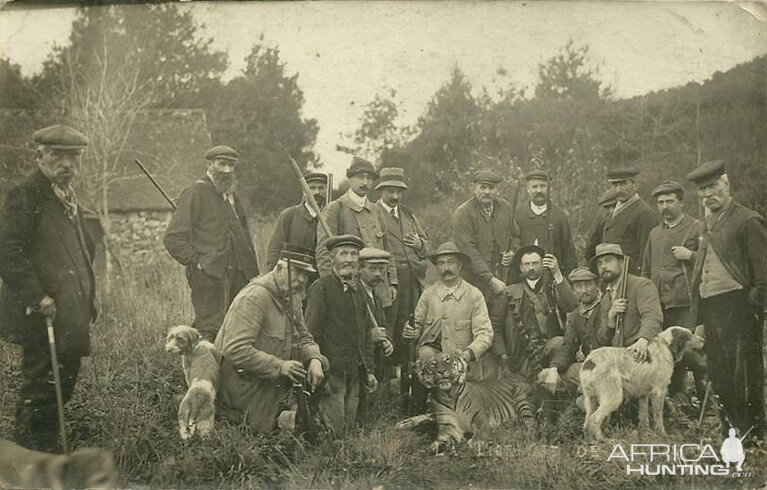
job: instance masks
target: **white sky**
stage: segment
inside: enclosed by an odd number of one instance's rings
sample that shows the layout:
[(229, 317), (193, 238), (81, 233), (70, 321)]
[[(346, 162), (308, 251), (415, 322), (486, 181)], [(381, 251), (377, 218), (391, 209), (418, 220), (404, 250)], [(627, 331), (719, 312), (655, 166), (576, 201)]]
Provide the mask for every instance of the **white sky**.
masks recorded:
[[(235, 76), (244, 66), (244, 58), (262, 33), (266, 44), (278, 46), (289, 73), (297, 72), (305, 97), (304, 116), (318, 119), (320, 128), (315, 149), (333, 172), (340, 173), (349, 163), (348, 155), (334, 151), (340, 134), (355, 131), (365, 104), (388, 88), (394, 88), (402, 105), (402, 122), (414, 123), (435, 91), (446, 81), (454, 65), (464, 71), (475, 88), (511, 83), (531, 90), (537, 79), (537, 64), (554, 55), (572, 37), (577, 44), (588, 44), (605, 80), (613, 84), (619, 97), (628, 97), (703, 79), (767, 52), (765, 20), (767, 9), (757, 4), (670, 2), (380, 2), (291, 2), (181, 3), (178, 8), (191, 9), (198, 21), (206, 24), (204, 34), (214, 38), (214, 48), (228, 52), (230, 65), (226, 76)], [(6, 8), (0, 15), (0, 55), (20, 64), (25, 75), (39, 71), (53, 43), (65, 44), (75, 12), (70, 8)], [(499, 80), (496, 72), (500, 66), (509, 74)]]

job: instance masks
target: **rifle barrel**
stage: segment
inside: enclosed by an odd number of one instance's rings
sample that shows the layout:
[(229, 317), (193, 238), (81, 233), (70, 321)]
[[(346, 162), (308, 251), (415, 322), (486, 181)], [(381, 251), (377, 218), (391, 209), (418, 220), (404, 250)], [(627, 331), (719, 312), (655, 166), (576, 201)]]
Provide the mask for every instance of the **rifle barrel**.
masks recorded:
[(142, 163), (139, 159), (134, 159), (134, 161), (143, 172), (150, 180), (155, 187), (163, 196), (166, 200), (172, 207), (175, 211), (177, 209), (177, 205), (175, 203), (167, 193), (160, 185), (148, 170)]

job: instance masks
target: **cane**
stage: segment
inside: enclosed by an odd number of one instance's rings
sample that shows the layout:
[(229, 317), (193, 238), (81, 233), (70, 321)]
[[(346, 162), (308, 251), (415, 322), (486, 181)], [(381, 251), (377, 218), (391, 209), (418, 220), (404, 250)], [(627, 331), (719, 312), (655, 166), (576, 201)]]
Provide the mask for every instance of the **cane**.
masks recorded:
[(63, 449), (65, 454), (69, 453), (65, 425), (63, 399), (59, 369), (56, 348), (55, 337), (53, 325), (53, 318), (49, 315), (45, 315), (52, 364), (52, 368), (54, 379), (58, 413), (58, 418)]

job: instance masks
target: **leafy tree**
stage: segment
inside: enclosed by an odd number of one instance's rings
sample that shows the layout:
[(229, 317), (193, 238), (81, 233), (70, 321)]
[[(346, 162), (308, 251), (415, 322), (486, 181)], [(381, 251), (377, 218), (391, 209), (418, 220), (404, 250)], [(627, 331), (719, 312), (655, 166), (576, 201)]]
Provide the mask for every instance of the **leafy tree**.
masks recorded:
[(597, 69), (589, 67), (589, 46), (576, 46), (571, 38), (557, 55), (540, 64), (538, 68), (539, 82), (535, 89), (535, 97), (539, 99), (555, 99), (573, 98), (578, 99), (601, 98), (609, 98), (613, 92), (612, 88), (603, 84), (598, 78), (599, 74)]
[(39, 96), (31, 81), (22, 75), (19, 65), (12, 63), (7, 58), (0, 58), (0, 107), (7, 108), (34, 110), (38, 107), (39, 101)]

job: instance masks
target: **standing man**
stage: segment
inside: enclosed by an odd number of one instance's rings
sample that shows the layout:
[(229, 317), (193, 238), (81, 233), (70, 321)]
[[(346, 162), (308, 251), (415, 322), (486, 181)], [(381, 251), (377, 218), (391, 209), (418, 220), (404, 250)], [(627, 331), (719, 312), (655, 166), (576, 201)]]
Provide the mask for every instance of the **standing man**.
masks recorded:
[(636, 176), (640, 173), (634, 169), (615, 169), (608, 172), (607, 178), (615, 193), (616, 204), (609, 219), (604, 224), (600, 243), (609, 243), (618, 244), (626, 255), (631, 258), (630, 271), (633, 275), (640, 276), (641, 260), (650, 230), (658, 224), (657, 216), (651, 208), (637, 194)]
[[(304, 197), (301, 203), (287, 208), (281, 212), (277, 219), (274, 229), (267, 248), (267, 268), (272, 269), (278, 260), (280, 252), (284, 243), (289, 243), (312, 251), (316, 251), (318, 218), (316, 214)], [(315, 172), (305, 174), (305, 179), (314, 198), (321, 210), (326, 202), (328, 179), (327, 174)]]
[[(367, 195), (379, 173), (371, 163), (355, 155), (346, 173), (351, 186), (345, 194), (330, 204), (322, 211), (332, 234), (336, 236), (350, 234), (361, 238), (364, 247), (378, 248), (387, 251), (391, 250), (382, 217), (379, 212), (379, 208), (367, 199)], [(398, 279), (395, 264), (388, 265), (386, 280), (377, 289), (377, 293), (381, 299), (385, 308), (392, 305), (397, 296)], [(317, 228), (317, 261), (320, 277), (330, 275), (333, 269), (329, 250), (326, 245), (328, 239), (322, 227)]]
[(164, 245), (172, 257), (186, 267), (187, 278), (191, 288), (192, 303), (195, 313), (193, 326), (199, 330), (203, 338), (212, 342), (234, 297), (247, 282), (258, 274), (256, 258), (247, 223), (245, 210), (234, 193), (234, 170), (239, 158), (238, 152), (227, 146), (217, 146), (206, 151), (207, 170), (206, 177), (197, 181), (183, 191), (179, 199), (178, 206), (165, 232)]
[(722, 161), (713, 161), (704, 164), (686, 176), (695, 183), (707, 212), (706, 223), (707, 229), (695, 264), (693, 286), (694, 300), (699, 300), (698, 313), (705, 327), (706, 342), (705, 346), (713, 389), (722, 403), (723, 413), (720, 413), (725, 431), (727, 425), (736, 428), (741, 435), (754, 426), (746, 443), (764, 439), (766, 426), (764, 411), (764, 368), (762, 354), (762, 323), (767, 295), (767, 228), (763, 217), (737, 202), (731, 197), (729, 180)]
[(532, 170), (524, 175), (527, 185), (527, 192), (530, 200), (516, 216), (521, 235), (520, 239), (522, 246), (534, 244), (545, 248), (550, 253), (555, 256), (561, 265), (563, 274), (568, 275), (577, 265), (577, 261), (573, 237), (569, 219), (569, 214), (551, 203), (549, 194), (551, 178), (544, 170)]
[(3, 282), (0, 292), (0, 333), (5, 340), (22, 346), (21, 374), (22, 378), (15, 419), (15, 441), (31, 449), (49, 452), (59, 452), (57, 406), (45, 317), (53, 317), (63, 399), (66, 404), (73, 394), (82, 358), (90, 354), (89, 325), (96, 317), (94, 272), (92, 268), (94, 244), (84, 225), (82, 211), (71, 185), (88, 142), (84, 135), (68, 126), (54, 125), (35, 132), (33, 138), (36, 148), (38, 169), (9, 192), (5, 202), (0, 230), (0, 272)]
[(501, 266), (509, 266), (514, 252), (520, 246), (520, 233), (510, 203), (498, 196), (498, 185), (502, 179), (491, 172), (482, 170), (474, 175), (473, 197), (459, 206), (452, 216), (452, 235), (459, 250), (467, 255), (470, 260), (463, 269), (464, 278), (471, 284), (480, 290), (488, 303), (492, 301), (494, 296), (503, 292), (506, 284), (501, 276)]
[(365, 307), (360, 300), (358, 277), (359, 252), (363, 247), (363, 241), (355, 235), (332, 236), (323, 242), (330, 253), (332, 267), (330, 274), (322, 276), (309, 287), (306, 310), (307, 325), (330, 364), (328, 376), (329, 394), (324, 395), (319, 401), (320, 413), (328, 426), (336, 433), (356, 426), (361, 386), (373, 389), (377, 383), (375, 376), (374, 344)]
[(602, 242), (602, 237), (604, 225), (610, 218), (616, 203), (614, 189), (610, 188), (601, 194), (597, 202), (599, 207), (595, 215), (584, 254), (587, 264), (595, 253), (596, 246)]
[[(684, 213), (684, 188), (677, 182), (665, 181), (653, 190), (652, 195), (656, 200), (658, 211), (664, 221), (651, 230), (643, 256), (641, 271), (643, 277), (651, 279), (658, 290), (663, 311), (663, 329), (673, 326), (683, 326), (693, 331), (697, 324), (697, 318), (692, 309), (690, 285), (692, 280), (692, 270), (698, 248), (704, 229), (703, 223)], [(692, 353), (688, 353), (681, 362), (675, 364), (674, 371), (669, 389), (669, 396), (677, 395), (684, 396), (687, 367), (692, 370), (695, 378), (698, 396), (701, 400), (705, 392), (704, 378), (705, 374), (705, 365)]]
[(415, 312), (415, 325), (406, 324), (403, 333), (404, 340), (416, 340), (418, 347), (418, 359), (428, 360), (437, 352), (459, 353), (468, 364), (467, 380), (481, 380), (487, 377), (491, 368), (483, 357), (492, 344), (493, 332), (484, 298), (480, 291), (462, 278), (461, 273), (463, 268), (469, 265), (471, 258), (451, 242), (445, 242), (429, 257), (436, 266), (439, 273), (440, 280), (426, 289), (417, 304)]

